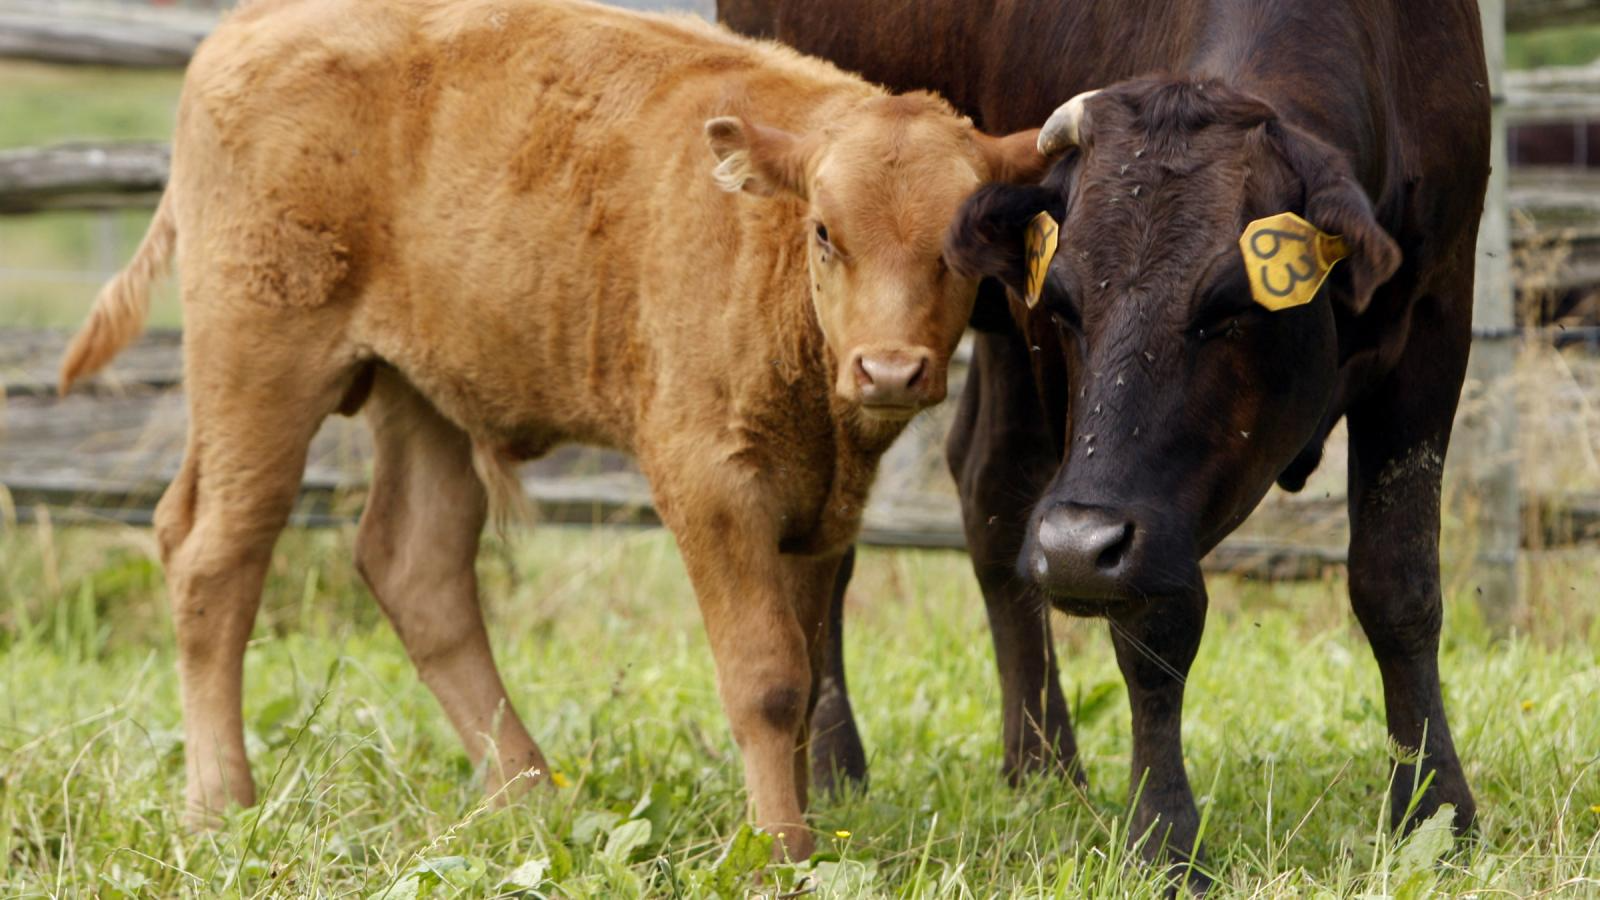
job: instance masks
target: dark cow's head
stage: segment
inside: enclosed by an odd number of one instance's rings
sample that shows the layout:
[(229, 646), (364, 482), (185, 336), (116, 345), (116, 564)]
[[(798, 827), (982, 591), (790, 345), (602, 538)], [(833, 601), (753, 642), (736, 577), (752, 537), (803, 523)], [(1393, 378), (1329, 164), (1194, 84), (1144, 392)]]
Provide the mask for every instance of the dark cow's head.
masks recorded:
[[(987, 186), (968, 202), (949, 235), (949, 258), (960, 271), (1005, 282), (1042, 365), (1047, 407), (1065, 447), (1062, 465), (1035, 508), (1019, 563), (1024, 573), (1068, 607), (1091, 609), (1194, 590), (1200, 585), (1198, 559), (1247, 516), (1271, 485), (1318, 438), (1340, 365), (1337, 320), (1357, 316), (1399, 265), (1400, 250), (1379, 224), (1344, 158), (1318, 139), (1280, 121), (1271, 106), (1214, 81), (1142, 79), (1073, 99), (1054, 114), (1039, 138), (1043, 152), (1074, 148), (1039, 187)], [(1328, 235), (1341, 236), (1348, 253), (1308, 304), (1272, 312), (1254, 300), (1240, 240), (1249, 223), (1284, 212), (1294, 212)], [(1028, 262), (1023, 232), (1040, 211), (1061, 223), (1058, 248), (1047, 269), (1036, 307), (1024, 310)]]

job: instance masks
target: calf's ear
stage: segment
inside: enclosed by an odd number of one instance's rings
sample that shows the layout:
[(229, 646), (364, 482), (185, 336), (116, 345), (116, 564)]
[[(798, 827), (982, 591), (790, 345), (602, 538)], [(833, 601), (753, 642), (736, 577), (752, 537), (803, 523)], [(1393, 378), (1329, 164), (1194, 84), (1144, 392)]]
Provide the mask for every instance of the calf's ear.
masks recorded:
[(704, 126), (708, 144), (718, 163), (711, 174), (721, 188), (730, 192), (744, 191), (763, 196), (787, 192), (805, 199), (808, 149), (803, 139), (786, 131), (751, 123), (736, 115), (710, 119)]
[(1030, 184), (1038, 182), (1045, 174), (1054, 158), (1040, 153), (1038, 149), (1039, 129), (1031, 129), (998, 138), (975, 130), (973, 139), (987, 168), (985, 181), (1018, 184)]
[(958, 212), (946, 236), (945, 257), (952, 269), (966, 278), (993, 278), (1002, 282), (1015, 295), (1021, 298), (1025, 294), (1028, 264), (1025, 233), (1030, 221), (1042, 211), (1050, 211), (1059, 218), (1059, 203), (1056, 192), (1039, 186), (1021, 186), (1006, 184), (990, 184), (981, 187), (968, 198)]

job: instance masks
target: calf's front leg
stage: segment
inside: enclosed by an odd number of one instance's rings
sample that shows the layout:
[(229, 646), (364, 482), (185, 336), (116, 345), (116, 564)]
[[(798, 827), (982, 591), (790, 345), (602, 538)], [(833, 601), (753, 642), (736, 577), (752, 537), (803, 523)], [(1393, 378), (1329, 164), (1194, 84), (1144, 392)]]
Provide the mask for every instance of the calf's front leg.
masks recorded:
[(810, 857), (815, 842), (804, 821), (805, 794), (802, 740), (812, 692), (812, 641), (825, 636), (826, 591), (795, 591), (784, 576), (794, 574), (779, 555), (777, 534), (753, 508), (730, 504), (717, 508), (703, 499), (690, 510), (670, 500), (658, 502), (678, 540), (685, 565), (696, 592), (715, 662), (718, 690), (735, 739), (743, 756), (746, 785), (758, 827), (779, 837), (774, 854), (800, 860)]

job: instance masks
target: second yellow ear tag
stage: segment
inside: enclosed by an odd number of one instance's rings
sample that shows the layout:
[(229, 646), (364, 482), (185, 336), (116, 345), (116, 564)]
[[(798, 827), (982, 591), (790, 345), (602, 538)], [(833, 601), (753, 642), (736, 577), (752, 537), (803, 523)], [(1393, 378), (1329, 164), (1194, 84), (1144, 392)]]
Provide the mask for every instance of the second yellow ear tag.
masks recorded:
[(1040, 212), (1030, 222), (1026, 230), (1027, 279), (1025, 301), (1028, 308), (1033, 309), (1040, 301), (1049, 265), (1058, 247), (1059, 225), (1048, 212)]
[(1255, 302), (1270, 310), (1278, 311), (1311, 302), (1335, 263), (1350, 254), (1342, 237), (1325, 234), (1295, 213), (1287, 212), (1250, 222), (1239, 241)]

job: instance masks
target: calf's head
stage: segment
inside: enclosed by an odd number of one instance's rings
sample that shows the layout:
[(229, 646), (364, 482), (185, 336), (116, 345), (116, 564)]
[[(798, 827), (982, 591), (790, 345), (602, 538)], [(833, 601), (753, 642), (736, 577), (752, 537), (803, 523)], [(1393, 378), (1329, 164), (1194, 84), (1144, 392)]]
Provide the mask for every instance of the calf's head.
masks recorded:
[[(1400, 263), (1399, 248), (1380, 227), (1345, 158), (1314, 137), (1281, 121), (1269, 105), (1217, 82), (1147, 78), (1075, 98), (1057, 111), (1040, 134), (1041, 149), (1068, 152), (1039, 187), (988, 187), (971, 198), (949, 234), (948, 254), (958, 272), (1005, 281), (1043, 369), (1055, 371), (1040, 378), (1064, 453), (1061, 466), (1034, 509), (1018, 567), (1066, 608), (1093, 611), (1199, 589), (1199, 558), (1246, 517), (1271, 485), (1320, 434), (1339, 368), (1338, 323), (1358, 316)], [(1027, 229), (1041, 212), (1060, 224), (1058, 244), (1030, 295)], [(1324, 282), (1319, 281), (1319, 246), (1325, 259), (1343, 255)], [(1253, 223), (1288, 211), (1304, 222)], [(1305, 302), (1285, 307), (1271, 295), (1281, 290)], [(1251, 288), (1263, 276), (1269, 289)]]
[(733, 117), (713, 118), (705, 127), (717, 164), (714, 174), (723, 188), (770, 197), (800, 211), (793, 239), (804, 244), (814, 311), (835, 365), (834, 392), (859, 412), (863, 424), (893, 427), (945, 396), (948, 361), (972, 312), (978, 279), (952, 272), (945, 259), (944, 235), (964, 200), (984, 182), (1035, 181), (1044, 173), (1048, 160), (1036, 149), (1036, 130), (999, 138), (984, 135), (935, 96), (917, 94), (871, 98), (846, 109), (814, 132), (797, 134)]

